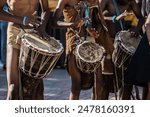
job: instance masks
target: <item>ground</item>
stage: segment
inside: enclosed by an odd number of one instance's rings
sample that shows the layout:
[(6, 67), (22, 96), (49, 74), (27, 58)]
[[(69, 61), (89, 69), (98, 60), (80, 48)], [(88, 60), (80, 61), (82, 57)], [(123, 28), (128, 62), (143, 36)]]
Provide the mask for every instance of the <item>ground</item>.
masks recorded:
[[(70, 89), (71, 85), (70, 78), (66, 70), (64, 69), (54, 69), (50, 75), (48, 77), (44, 78), (44, 99), (47, 100), (68, 100)], [(0, 69), (0, 100), (4, 100), (6, 99), (7, 91), (7, 82), (5, 73), (7, 73), (4, 70)], [(91, 96), (91, 88), (90, 90), (82, 91), (80, 97), (81, 100), (88, 100), (92, 98), (90, 98)], [(114, 94), (112, 94), (111, 92), (109, 100), (110, 99), (114, 99)]]

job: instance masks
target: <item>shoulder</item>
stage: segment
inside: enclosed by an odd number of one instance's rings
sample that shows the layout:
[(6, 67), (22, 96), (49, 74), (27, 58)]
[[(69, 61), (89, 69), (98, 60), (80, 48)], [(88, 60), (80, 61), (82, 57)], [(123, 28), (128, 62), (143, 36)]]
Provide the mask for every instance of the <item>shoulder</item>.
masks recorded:
[(0, 0), (0, 10), (3, 6), (3, 5), (7, 3), (7, 0)]
[(132, 4), (136, 4), (138, 3), (134, 0), (130, 0), (129, 3)]
[(110, 0), (99, 0), (99, 2), (100, 4), (105, 6), (106, 5), (110, 3)]
[(108, 3), (110, 1), (108, 0), (99, 0), (100, 3)]

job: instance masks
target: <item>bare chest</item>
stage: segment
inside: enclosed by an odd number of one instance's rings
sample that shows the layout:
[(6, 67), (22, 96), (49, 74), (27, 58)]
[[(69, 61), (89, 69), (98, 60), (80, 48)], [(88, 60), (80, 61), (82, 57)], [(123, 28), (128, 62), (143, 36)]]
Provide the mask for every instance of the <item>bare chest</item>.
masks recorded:
[(109, 14), (113, 15), (117, 14), (116, 13), (117, 8), (120, 14), (124, 12), (126, 9), (127, 11), (130, 10), (130, 4), (122, 5), (116, 4), (118, 5), (114, 5), (113, 1), (112, 1), (108, 3), (110, 4), (107, 5), (107, 9), (105, 10), (108, 10)]
[(14, 14), (18, 15), (21, 14), (19, 15), (29, 14), (36, 10), (37, 10), (39, 2), (39, 0), (8, 0), (8, 4), (10, 8), (10, 11)]

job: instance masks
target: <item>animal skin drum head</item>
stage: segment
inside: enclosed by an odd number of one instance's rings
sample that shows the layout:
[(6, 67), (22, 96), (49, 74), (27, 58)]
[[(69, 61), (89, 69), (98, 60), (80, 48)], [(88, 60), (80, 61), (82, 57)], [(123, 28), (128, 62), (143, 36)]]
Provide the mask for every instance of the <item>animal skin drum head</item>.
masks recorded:
[(79, 58), (83, 60), (84, 61), (88, 62), (89, 63), (94, 63), (101, 60), (103, 56), (104, 51), (105, 51), (103, 47), (95, 43), (88, 41), (84, 41), (83, 43), (77, 46), (77, 51)]
[(23, 35), (23, 38), (29, 45), (30, 46), (41, 51), (51, 53), (60, 53), (63, 49), (61, 44), (60, 43), (59, 44), (57, 40), (52, 37), (48, 37), (50, 38), (47, 40), (45, 40), (40, 37), (35, 33), (27, 33)]
[(119, 46), (123, 47), (123, 51), (124, 49), (128, 51), (126, 52), (128, 52), (133, 55), (135, 53), (136, 49), (138, 46), (140, 42), (142, 37), (141, 36), (137, 36), (137, 37), (132, 36), (131, 32), (127, 31), (120, 31), (117, 35), (115, 39), (115, 43), (118, 42), (121, 44)]

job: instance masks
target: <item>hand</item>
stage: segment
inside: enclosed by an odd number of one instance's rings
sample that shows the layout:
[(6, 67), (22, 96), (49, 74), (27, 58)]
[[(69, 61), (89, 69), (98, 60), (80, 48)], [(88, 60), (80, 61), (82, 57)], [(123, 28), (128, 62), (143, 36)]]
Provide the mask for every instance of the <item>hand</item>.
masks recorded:
[(45, 28), (44, 28), (41, 26), (36, 29), (37, 30), (37, 34), (42, 38), (40, 39), (48, 40), (50, 36), (45, 32)]
[(36, 19), (29, 17), (27, 17), (26, 24), (26, 26), (29, 26), (35, 28), (39, 27), (41, 24), (41, 22)]
[(75, 4), (75, 9), (78, 10), (84, 7), (84, 3), (85, 2), (81, 1), (76, 5)]
[(83, 26), (85, 22), (83, 21), (85, 20), (81, 20), (77, 25), (77, 28), (79, 28)]
[(91, 37), (98, 38), (99, 36), (99, 32), (94, 29), (96, 28), (93, 28), (87, 27), (86, 30)]
[(117, 16), (116, 20), (118, 21), (126, 17), (126, 16), (133, 15), (133, 13), (127, 12), (127, 11), (126, 9), (123, 13), (118, 16)]
[(23, 18), (23, 25), (32, 27), (36, 28), (40, 26), (41, 24), (42, 23), (38, 20), (42, 18), (41, 17), (37, 15), (37, 11), (36, 11), (31, 15), (33, 16), (27, 16)]
[(136, 37), (140, 35), (140, 33), (138, 29), (136, 28), (131, 28), (129, 31), (131, 32), (131, 36)]

